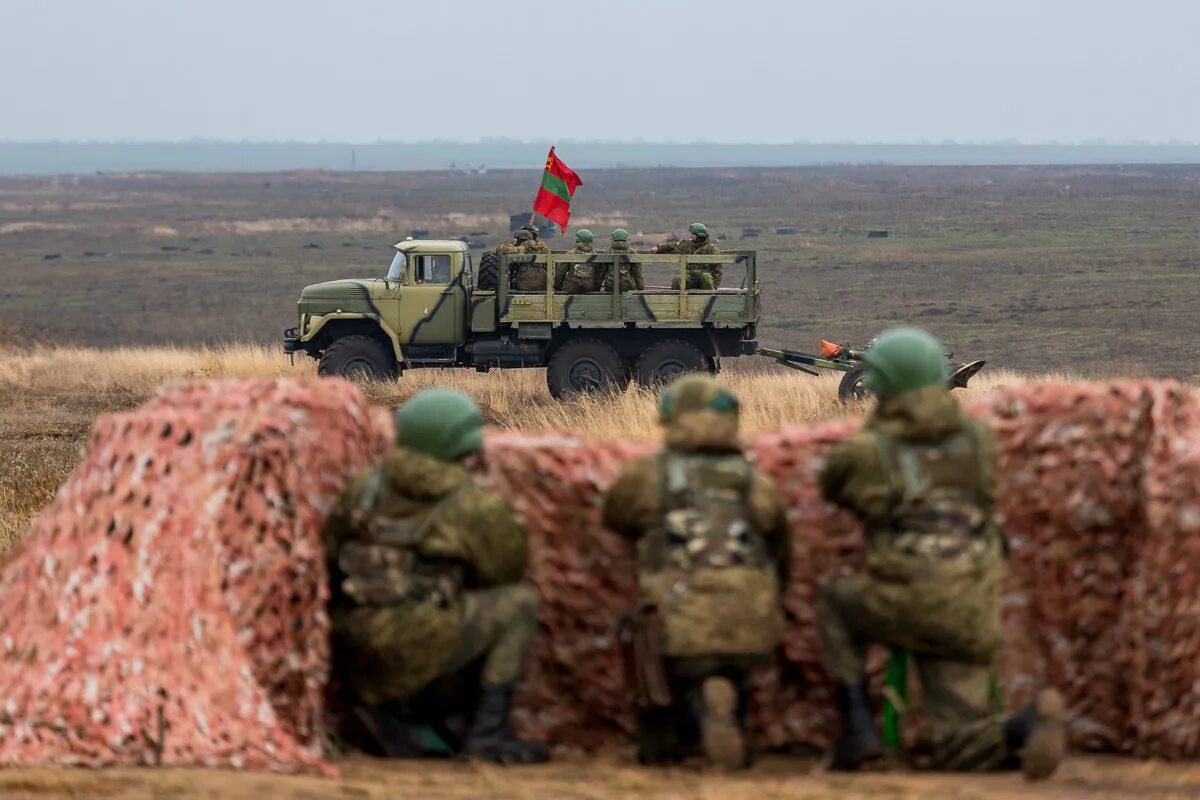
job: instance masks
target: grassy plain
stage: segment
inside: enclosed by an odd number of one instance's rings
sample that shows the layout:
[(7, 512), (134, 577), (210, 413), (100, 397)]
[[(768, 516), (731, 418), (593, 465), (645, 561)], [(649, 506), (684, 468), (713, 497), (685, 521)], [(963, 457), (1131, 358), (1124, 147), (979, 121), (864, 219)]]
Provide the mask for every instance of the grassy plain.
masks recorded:
[[(763, 344), (813, 349), (819, 337), (862, 343), (887, 325), (913, 320), (930, 328), (961, 356), (990, 360), (975, 391), (1036, 375), (1200, 377), (1200, 166), (1116, 168), (952, 168), (834, 167), (782, 170), (618, 170), (589, 173), (575, 203), (575, 221), (600, 233), (622, 224), (648, 245), (697, 218), (731, 237), (724, 247), (758, 249), (764, 299)], [(0, 178), (0, 506), (0, 550), (12, 543), (73, 467), (86, 432), (98, 415), (138, 406), (166, 381), (313, 374), (310, 361), (289, 366), (276, 347), (280, 330), (294, 323), (294, 298), (303, 285), (325, 279), (381, 274), (392, 243), (413, 229), (498, 243), (536, 184), (536, 172), (494, 172), (484, 175), (435, 173), (236, 175), (96, 175), (74, 180)], [(340, 782), (189, 772), (19, 770), (0, 773), (0, 793), (7, 797), (444, 797), (448, 798), (821, 797), (1179, 797), (1200, 795), (1200, 775), (1194, 769), (1105, 759), (1077, 759), (1051, 784), (1033, 788), (1013, 776), (962, 779), (906, 776), (833, 777), (808, 762), (770, 760), (746, 777), (714, 778), (689, 770), (647, 773), (621, 759), (564, 763), (541, 772), (444, 765), (432, 768), (350, 761)], [(415, 371), (398, 383), (362, 387), (376, 401), (393, 406), (427, 385), (454, 385), (472, 393), (495, 428), (575, 428), (596, 436), (655, 437), (655, 399), (646, 391), (558, 404), (548, 397), (541, 372)], [(749, 358), (731, 363), (724, 376), (743, 399), (747, 431), (862, 412), (834, 402), (836, 378), (814, 379)], [(764, 228), (762, 237), (738, 239), (744, 225)], [(888, 230), (888, 238), (867, 238), (868, 230)], [(794, 235), (775, 234), (776, 226), (794, 226)]]
[[(929, 327), (959, 354), (1021, 371), (1063, 370), (1090, 375), (1138, 373), (1192, 379), (1200, 370), (1200, 166), (1127, 167), (823, 167), (788, 169), (592, 170), (575, 197), (573, 222), (602, 234), (619, 223), (647, 244), (698, 219), (732, 238), (722, 246), (758, 249), (764, 300), (763, 343), (811, 350), (820, 337), (862, 343), (885, 326), (912, 320)], [(508, 229), (508, 215), (525, 209), (538, 180), (535, 171), (493, 171), (481, 176), (452, 172), (392, 173), (298, 173), (263, 175), (92, 175), (80, 179), (0, 178), (0, 322), (25, 329), (38, 339), (85, 345), (271, 343), (293, 322), (299, 288), (317, 280), (383, 274), (392, 243), (414, 229), (497, 244)], [(764, 229), (758, 238), (738, 239), (745, 225)], [(868, 230), (887, 230), (887, 239), (867, 238)], [(778, 226), (793, 226), (796, 235), (776, 235)]]

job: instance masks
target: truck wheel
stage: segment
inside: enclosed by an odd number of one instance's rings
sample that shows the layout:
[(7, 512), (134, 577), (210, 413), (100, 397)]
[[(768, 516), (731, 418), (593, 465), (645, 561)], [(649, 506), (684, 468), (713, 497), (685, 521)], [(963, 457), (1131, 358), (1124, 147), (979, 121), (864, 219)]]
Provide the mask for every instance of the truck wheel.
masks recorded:
[(709, 359), (695, 346), (683, 340), (673, 339), (658, 342), (647, 347), (638, 358), (636, 369), (636, 379), (642, 387), (661, 387), (671, 382), (685, 373), (711, 371)]
[(482, 290), (496, 290), (499, 283), (500, 261), (499, 257), (494, 251), (484, 252), (480, 259), (476, 287)]
[(846, 402), (867, 400), (869, 395), (862, 381), (865, 364), (857, 364), (844, 374), (839, 384), (838, 391), (839, 400), (844, 403)]
[(563, 399), (572, 395), (602, 392), (621, 392), (627, 388), (629, 381), (620, 357), (610, 345), (595, 339), (577, 339), (565, 343), (554, 352), (547, 367), (547, 382), (550, 393), (556, 399)]
[(333, 376), (349, 378), (378, 380), (393, 379), (397, 376), (396, 360), (381, 341), (368, 336), (362, 335), (349, 335), (335, 340), (323, 353), (318, 364), (318, 374), (322, 376)]

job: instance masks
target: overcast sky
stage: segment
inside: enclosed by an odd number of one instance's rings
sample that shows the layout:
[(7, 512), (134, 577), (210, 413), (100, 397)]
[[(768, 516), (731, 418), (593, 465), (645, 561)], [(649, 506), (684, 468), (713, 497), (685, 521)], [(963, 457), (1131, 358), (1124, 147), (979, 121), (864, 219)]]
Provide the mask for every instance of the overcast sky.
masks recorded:
[(1200, 3), (1187, 0), (825, 0), (818, 2), (739, 0), (559, 0), (534, 3), (488, 0), (0, 0), (0, 140), (82, 139), (391, 140), (511, 138), (693, 140), (737, 142), (850, 141), (880, 142), (958, 141), (1200, 140)]

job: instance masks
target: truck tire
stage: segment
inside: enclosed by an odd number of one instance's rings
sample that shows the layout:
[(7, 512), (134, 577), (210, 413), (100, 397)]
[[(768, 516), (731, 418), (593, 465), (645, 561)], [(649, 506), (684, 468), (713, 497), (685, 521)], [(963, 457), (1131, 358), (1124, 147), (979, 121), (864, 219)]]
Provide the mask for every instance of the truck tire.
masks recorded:
[(547, 383), (551, 396), (560, 400), (572, 395), (602, 392), (622, 392), (627, 388), (629, 381), (621, 358), (611, 346), (597, 339), (585, 338), (571, 340), (559, 347), (551, 357), (547, 369)]
[(334, 376), (356, 379), (389, 380), (397, 377), (397, 365), (394, 357), (380, 340), (364, 335), (349, 335), (337, 339), (325, 349), (318, 362), (318, 374), (322, 376)]
[(865, 365), (860, 363), (854, 366), (844, 374), (839, 384), (838, 391), (839, 400), (843, 403), (866, 400), (869, 396), (862, 380)]
[(482, 254), (479, 265), (476, 287), (482, 290), (496, 290), (499, 284), (500, 258), (493, 250)]
[(638, 358), (635, 370), (635, 376), (640, 386), (650, 388), (662, 387), (684, 374), (691, 372), (711, 372), (710, 360), (696, 347), (690, 343), (679, 339), (669, 339), (654, 343), (645, 349)]

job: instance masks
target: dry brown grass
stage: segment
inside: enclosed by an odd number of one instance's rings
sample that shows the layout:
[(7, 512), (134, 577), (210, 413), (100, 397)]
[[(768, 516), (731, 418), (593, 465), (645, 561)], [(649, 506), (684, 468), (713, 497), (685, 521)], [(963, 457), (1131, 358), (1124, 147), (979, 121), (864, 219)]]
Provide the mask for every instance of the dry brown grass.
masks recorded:
[[(101, 414), (132, 408), (149, 398), (159, 387), (175, 381), (226, 378), (315, 377), (314, 363), (303, 357), (293, 367), (279, 351), (260, 346), (230, 345), (205, 348), (130, 348), (102, 349), (64, 347), (5, 352), (0, 360), (0, 455), (6, 467), (0, 475), (0, 548), (6, 547), (49, 500), (77, 460), (79, 447), (92, 423)], [(635, 388), (623, 394), (586, 397), (560, 403), (548, 396), (542, 370), (511, 370), (480, 374), (465, 370), (413, 370), (397, 382), (365, 384), (362, 388), (377, 403), (395, 407), (420, 390), (440, 385), (463, 389), (479, 403), (490, 426), (510, 430), (567, 429), (602, 438), (650, 440), (658, 436), (656, 393)], [(789, 423), (802, 423), (860, 414), (862, 408), (841, 405), (836, 399), (837, 375), (815, 378), (790, 370), (768, 366), (748, 367), (745, 359), (723, 373), (722, 379), (742, 398), (744, 432), (751, 434)], [(998, 382), (1013, 382), (1018, 376), (984, 372), (978, 392)]]

